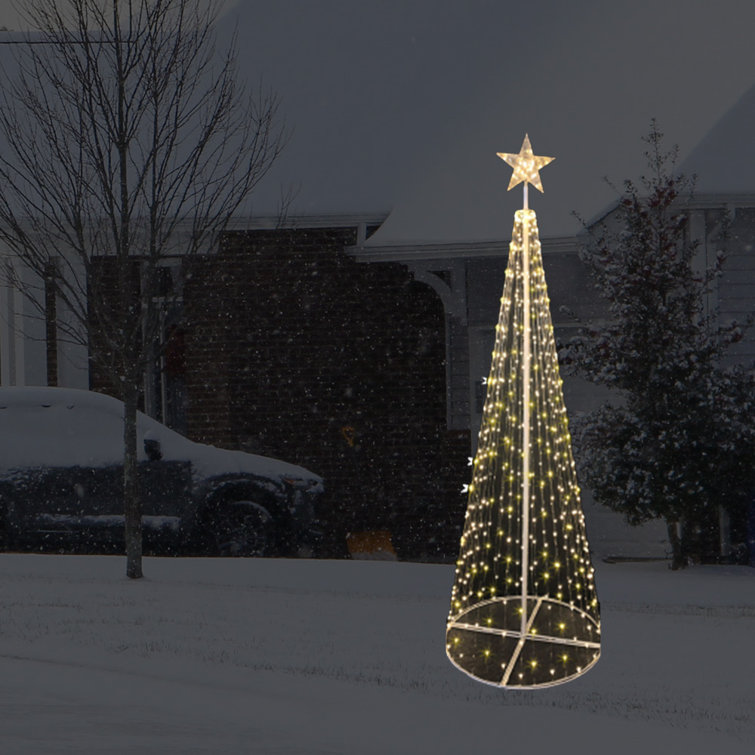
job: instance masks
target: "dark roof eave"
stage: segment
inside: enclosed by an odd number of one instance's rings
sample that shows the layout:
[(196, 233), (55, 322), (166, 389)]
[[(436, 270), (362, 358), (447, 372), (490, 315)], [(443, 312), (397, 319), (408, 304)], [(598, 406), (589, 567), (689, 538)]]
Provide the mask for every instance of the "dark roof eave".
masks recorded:
[[(415, 260), (431, 259), (435, 260), (488, 257), (499, 257), (508, 255), (509, 239), (461, 242), (412, 242), (382, 245), (367, 245), (347, 247), (346, 253), (361, 262), (407, 262)], [(564, 253), (577, 253), (578, 249), (576, 238), (572, 236), (541, 239), (543, 254)]]

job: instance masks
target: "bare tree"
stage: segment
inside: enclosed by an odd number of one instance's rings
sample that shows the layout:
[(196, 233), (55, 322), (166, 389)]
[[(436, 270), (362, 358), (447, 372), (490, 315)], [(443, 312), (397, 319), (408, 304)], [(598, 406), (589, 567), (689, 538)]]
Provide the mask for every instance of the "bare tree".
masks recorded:
[[(0, 94), (0, 127), (7, 144), (0, 158), (0, 241), (43, 282), (54, 268), (57, 297), (72, 316), (61, 335), (89, 346), (91, 363), (107, 377), (124, 402), (124, 471), (126, 574), (132, 579), (142, 577), (141, 511), (137, 471), (136, 406), (161, 321), (157, 300), (160, 264), (169, 256), (209, 252), (229, 220), (278, 156), (284, 140), (278, 123), (276, 95), (266, 90), (251, 96), (236, 80), (235, 39), (223, 55), (215, 50), (214, 26), (219, 5), (209, 0), (28, 0), (24, 5), (33, 32), (17, 50), (17, 69)], [(95, 268), (109, 257), (113, 275), (109, 287)], [(39, 307), (40, 292), (28, 284), (21, 290)]]

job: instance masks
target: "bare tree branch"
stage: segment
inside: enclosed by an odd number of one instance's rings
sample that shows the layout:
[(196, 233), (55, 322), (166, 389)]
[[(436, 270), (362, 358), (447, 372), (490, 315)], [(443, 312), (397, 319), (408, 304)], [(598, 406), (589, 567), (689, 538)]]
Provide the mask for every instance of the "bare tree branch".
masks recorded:
[[(276, 94), (262, 87), (251, 95), (236, 80), (236, 39), (222, 55), (215, 50), (214, 25), (219, 4), (206, 0), (31, 0), (24, 4), (28, 23), (36, 31), (15, 48), (17, 71), (0, 89), (0, 128), (8, 146), (0, 156), (0, 241), (43, 282), (53, 260), (56, 267), (56, 293), (72, 317), (62, 330), (65, 337), (90, 346), (90, 358), (120, 392), (126, 406), (124, 476), (126, 506), (127, 574), (141, 576), (140, 520), (135, 470), (135, 406), (160, 328), (162, 299), (158, 303), (159, 269), (165, 258), (211, 251), (223, 229), (278, 156), (284, 144)], [(110, 263), (116, 278), (116, 302), (104, 280), (104, 266)], [(21, 285), (24, 295), (39, 305), (39, 287)]]

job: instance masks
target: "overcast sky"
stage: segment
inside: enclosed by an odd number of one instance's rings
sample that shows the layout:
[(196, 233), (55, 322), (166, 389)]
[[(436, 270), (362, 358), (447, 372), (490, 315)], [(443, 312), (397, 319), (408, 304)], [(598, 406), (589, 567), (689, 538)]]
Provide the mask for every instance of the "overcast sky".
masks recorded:
[(506, 193), (510, 169), (495, 156), (496, 151), (517, 152), (527, 131), (536, 153), (557, 157), (542, 173), (545, 195), (532, 196), (544, 235), (561, 235), (577, 228), (572, 209), (591, 218), (612, 198), (602, 176), (620, 180), (641, 170), (642, 137), (654, 116), (684, 157), (755, 82), (755, 1), (745, 0), (637, 0), (610, 3), (603, 0), (529, 0), (525, 3), (508, 0), (382, 0), (375, 2), (285, 0), (267, 3), (244, 0), (238, 5), (242, 69), (252, 75), (262, 74), (279, 90), (293, 137), (265, 191), (260, 192), (260, 206), (273, 194), (274, 181), (301, 184), (297, 208), (300, 212), (394, 210), (377, 240), (456, 240), (508, 236), (512, 211), (522, 203), (519, 192)]
[(11, 0), (0, 0), (0, 27), (5, 27), (9, 29), (18, 30), (24, 27), (19, 14), (14, 8), (19, 4)]
[[(15, 9), (24, 6), (24, 0), (0, 0), (0, 27), (4, 27), (17, 31), (26, 29), (22, 15)], [(233, 6), (240, 0), (225, 0), (225, 4), (228, 9)]]
[[(755, 156), (749, 123), (755, 119), (755, 92), (742, 99), (755, 83), (755, 0), (634, 0), (627, 2), (592, 0), (238, 0), (221, 25), (221, 34), (238, 27), (240, 72), (255, 86), (260, 80), (277, 91), (291, 138), (277, 165), (254, 196), (253, 213), (275, 213), (283, 186), (298, 188), (292, 214), (392, 212), (375, 241), (454, 241), (508, 237), (513, 211), (522, 204), (520, 192), (505, 192), (511, 170), (495, 156), (497, 151), (517, 152), (527, 131), (536, 154), (557, 157), (541, 174), (546, 194), (530, 193), (543, 236), (568, 235), (578, 228), (571, 211), (592, 218), (614, 198), (603, 177), (619, 182), (642, 171), (642, 137), (654, 116), (685, 159), (710, 133), (712, 128), (734, 108), (739, 122), (708, 136), (704, 152), (708, 159), (696, 159), (703, 187), (715, 170), (719, 189), (748, 190)], [(10, 0), (0, 0), (0, 25), (19, 26)]]

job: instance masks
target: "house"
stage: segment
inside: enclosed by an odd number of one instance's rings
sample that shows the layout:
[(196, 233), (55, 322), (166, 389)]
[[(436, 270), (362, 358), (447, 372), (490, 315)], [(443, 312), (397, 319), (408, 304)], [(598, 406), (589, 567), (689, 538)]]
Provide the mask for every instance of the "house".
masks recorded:
[[(473, 454), (484, 398), (482, 379), (488, 371), (508, 243), (381, 245), (369, 243), (384, 215), (297, 218), (286, 228), (270, 228), (263, 222), (228, 231), (216, 253), (176, 260), (166, 280), (182, 288), (178, 306), (165, 321), (165, 349), (144, 389), (145, 410), (196, 440), (284, 458), (317, 470), (328, 482), (326, 553), (342, 553), (347, 532), (388, 529), (401, 557), (446, 560), (454, 555), (465, 504), (459, 489), (468, 476), (467, 459)], [(0, 306), (5, 315), (0, 336), (1, 384), (51, 384), (108, 389), (100, 377), (86, 370), (86, 353), (56, 336), (55, 319), (63, 314), (46, 296), (47, 322), (28, 310), (28, 303), (6, 286), (0, 292)], [(721, 221), (728, 216), (728, 263), (710, 305), (719, 307), (722, 317), (744, 319), (753, 312), (755, 281), (755, 195), (721, 196), (698, 196), (688, 225), (700, 242), (701, 264), (721, 247)], [(581, 321), (602, 317), (577, 250), (576, 238), (544, 239), (543, 255), (557, 340), (566, 341)], [(661, 555), (665, 548), (662, 527), (649, 526), (642, 537), (618, 525), (616, 516), (586, 502), (592, 544), (602, 553), (640, 556)], [(565, 377), (565, 396), (570, 413), (588, 410), (602, 400), (599, 393), (572, 377)], [(755, 339), (750, 331), (730, 356), (746, 363), (755, 362)]]
[[(297, 217), (281, 228), (263, 220), (229, 229), (216, 253), (175, 260), (166, 267), (166, 287), (179, 286), (179, 297), (165, 321), (164, 348), (144, 390), (144, 410), (196, 440), (282, 458), (316, 469), (328, 481), (323, 552), (342, 556), (347, 532), (389, 530), (400, 557), (447, 560), (455, 553), (465, 504), (459, 489), (468, 476), (467, 459), (473, 454), (485, 396), (481, 378), (488, 372), (507, 253), (507, 241), (381, 245), (373, 240), (386, 215)], [(87, 369), (86, 350), (59, 337), (56, 323), (66, 312), (48, 291), (43, 301), (44, 318), (7, 285), (0, 290), (3, 317), (0, 335), (0, 376), (3, 384), (53, 384), (108, 390), (105, 380)], [(691, 211), (689, 229), (699, 242), (701, 266), (712, 259), (722, 244), (722, 222), (727, 219), (727, 265), (710, 303), (725, 319), (751, 317), (755, 293), (755, 194), (698, 195)], [(577, 238), (563, 237), (543, 240), (543, 255), (557, 340), (567, 341), (580, 321), (599, 319), (603, 315), (579, 256)], [(621, 525), (618, 516), (591, 504), (585, 501), (592, 546), (603, 555), (658, 556), (665, 552), (665, 534), (659, 522), (648, 525), (642, 535)], [(604, 396), (574, 377), (566, 376), (565, 395), (570, 414), (594, 408)], [(732, 349), (731, 358), (747, 364), (755, 364), (755, 334), (751, 331)]]
[[(692, 144), (749, 81), (746, 65), (726, 65), (744, 42), (751, 49), (745, 26), (728, 21), (733, 32), (720, 56), (706, 54), (705, 71), (717, 84), (706, 87), (687, 72), (668, 82), (659, 77), (655, 56), (667, 61), (672, 51), (647, 42), (666, 25), (677, 56), (701, 54), (678, 29), (715, 11), (699, 9), (684, 15), (655, 11), (652, 29), (639, 10), (608, 10), (606, 60), (597, 68), (590, 52), (594, 19), (578, 23), (574, 36), (540, 50), (548, 62), (531, 70), (524, 85), (509, 74), (529, 51), (528, 34), (514, 35), (502, 46), (498, 25), (513, 9), (479, 2), (477, 14), (459, 7), (432, 14), (426, 2), (419, 10), (371, 8), (369, 24), (355, 8), (330, 16), (322, 9), (240, 8), (250, 33), (240, 53), (251, 71), (271, 60), (272, 86), (294, 94), (296, 135), (270, 179), (297, 181), (302, 170), (308, 179), (288, 222), (239, 219), (214, 252), (165, 264), (164, 286), (178, 297), (164, 324), (163, 345), (144, 390), (144, 409), (195, 439), (280, 456), (309, 466), (330, 480), (329, 524), (334, 553), (349, 530), (389, 528), (402, 556), (449, 559), (456, 547), (465, 501), (459, 493), (474, 446), (505, 265), (514, 204), (504, 204), (505, 178), (494, 151), (517, 147), (521, 122), (534, 129), (533, 145), (560, 160), (537, 205), (557, 339), (566, 340), (576, 325), (566, 309), (586, 320), (603, 316), (578, 258), (573, 208), (599, 208), (606, 198), (596, 187), (605, 171), (619, 177), (640, 151), (633, 148), (649, 117), (630, 104), (642, 94), (642, 102), (667, 103), (669, 85), (679, 95), (666, 112), (656, 113), (674, 141), (679, 127)], [(752, 143), (748, 137), (755, 99), (752, 89), (693, 150), (687, 164), (702, 177), (689, 229), (701, 242), (701, 262), (716, 251), (724, 212), (730, 214), (729, 265), (713, 301), (725, 318), (751, 313), (754, 289)], [(0, 287), (0, 383), (106, 388), (102, 378), (89, 370), (87, 346), (66, 344), (61, 331), (67, 313), (47, 281), (39, 281), (40, 298), (36, 309), (8, 285)], [(600, 554), (659, 555), (665, 550), (663, 533), (651, 527), (642, 535), (621, 525), (619, 517), (587, 505), (592, 544)], [(624, 71), (627, 44), (647, 50), (630, 88), (604, 86), (611, 64)], [(565, 392), (570, 413), (589, 409), (601, 397), (575, 379), (566, 379)], [(529, 7), (516, 13), (519, 27), (538, 31), (540, 22)], [(752, 333), (731, 354), (747, 364), (755, 355)], [(564, 117), (540, 119), (543, 91)], [(364, 213), (364, 209), (394, 202), (392, 212)], [(555, 2), (551, 11), (574, 16)], [(681, 97), (680, 85), (696, 96)], [(458, 47), (469, 55), (447, 55)]]
[[(180, 421), (163, 406), (163, 420), (177, 424), (195, 439), (294, 460), (317, 470), (329, 481), (328, 522), (332, 548), (341, 548), (347, 531), (389, 529), (401, 557), (447, 559), (455, 552), (465, 501), (459, 489), (468, 476), (466, 461), (474, 452), (484, 399), (483, 377), (488, 373), (507, 254), (507, 242), (438, 243), (384, 246), (370, 242), (383, 217), (377, 216), (298, 218), (287, 228), (254, 227), (229, 231), (218, 253), (184, 260), (181, 338), (167, 352), (162, 395), (171, 396), (171, 381), (180, 380), (183, 402)], [(699, 243), (700, 265), (710, 264), (723, 242), (723, 221), (728, 219), (728, 264), (709, 303), (723, 318), (745, 320), (753, 311), (755, 223), (755, 196), (698, 196), (691, 211), (689, 229)], [(604, 315), (578, 253), (577, 238), (544, 239), (543, 252), (557, 341), (567, 342), (582, 321), (597, 321)], [(588, 495), (585, 501), (595, 548), (602, 554), (643, 557), (664, 555), (667, 546), (662, 523), (647, 524), (642, 534), (624, 527), (619, 516), (592, 504)], [(565, 397), (571, 414), (595, 408), (607, 395), (573, 376), (565, 376)], [(755, 364), (755, 336), (750, 332), (732, 350), (730, 359)]]

